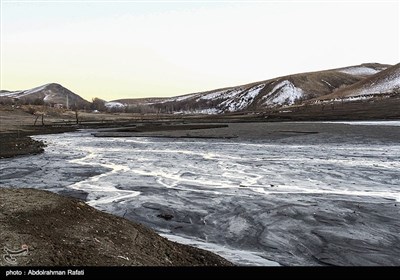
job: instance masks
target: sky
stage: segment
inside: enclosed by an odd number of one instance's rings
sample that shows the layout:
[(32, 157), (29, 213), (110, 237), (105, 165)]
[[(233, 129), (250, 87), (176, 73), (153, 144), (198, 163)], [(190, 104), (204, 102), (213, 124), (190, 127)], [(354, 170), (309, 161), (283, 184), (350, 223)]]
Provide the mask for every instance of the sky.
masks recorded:
[(96, 97), (110, 101), (121, 98), (161, 97), (174, 96), (255, 82), (289, 74), (321, 70), (372, 62), (395, 64), (399, 62), (400, 50), (399, 1), (361, 1), (327, 0), (299, 1), (78, 1), (1, 0), (1, 61), (0, 88), (7, 90), (27, 89), (53, 82), (58, 83), (89, 100)]

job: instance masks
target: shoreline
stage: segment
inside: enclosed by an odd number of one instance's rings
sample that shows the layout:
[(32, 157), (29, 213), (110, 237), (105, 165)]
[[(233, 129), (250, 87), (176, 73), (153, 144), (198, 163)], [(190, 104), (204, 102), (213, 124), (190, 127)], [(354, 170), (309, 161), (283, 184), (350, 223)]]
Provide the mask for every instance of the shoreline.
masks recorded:
[[(323, 133), (329, 133), (329, 130), (323, 129), (314, 129), (317, 124), (324, 124), (332, 127), (341, 126), (340, 133), (345, 134), (342, 127), (349, 126), (358, 126), (359, 134), (364, 134), (362, 126), (369, 129), (374, 122), (394, 122), (394, 127), (398, 127), (398, 120), (338, 121), (296, 121), (270, 122), (266, 121), (262, 122), (257, 121), (251, 122), (226, 122), (222, 123), (214, 122), (207, 122), (199, 120), (187, 121), (174, 121), (170, 122), (160, 121), (136, 122), (132, 121), (121, 127), (122, 123), (105, 124), (100, 122), (88, 124), (74, 125), (66, 125), (24, 126), (20, 127), (16, 126), (13, 130), (5, 131), (0, 131), (0, 159), (39, 154), (44, 152), (46, 145), (43, 141), (33, 139), (32, 136), (50, 134), (57, 134), (76, 131), (80, 129), (99, 129), (93, 133), (93, 137), (149, 137), (164, 138), (211, 139), (234, 139), (241, 140), (252, 139), (261, 140), (268, 139), (273, 140), (300, 135)], [(261, 124), (264, 123), (273, 129), (270, 131), (252, 131), (245, 127), (250, 127), (254, 124)], [(375, 137), (385, 136), (377, 132), (371, 132), (370, 136)], [(390, 126), (390, 123), (385, 123), (384, 126)], [(299, 124), (307, 128), (299, 128)], [(374, 127), (378, 130), (382, 128), (378, 126)], [(394, 139), (394, 137), (390, 135), (386, 137)], [(280, 130), (279, 127), (285, 127)]]
[[(102, 113), (79, 112), (79, 121), (76, 117), (75, 112), (48, 108), (44, 121), (44, 126), (34, 125), (36, 117), (31, 112), (36, 106), (23, 106), (19, 108), (13, 108), (6, 106), (0, 106), (0, 159), (33, 154), (38, 154), (44, 151), (45, 144), (30, 138), (34, 135), (59, 133), (75, 131), (79, 129), (99, 129), (98, 136), (111, 137), (121, 135), (122, 137), (135, 135), (142, 137), (198, 138), (236, 138), (241, 136), (223, 127), (235, 123), (244, 125), (250, 123), (256, 123), (283, 124), (303, 122), (323, 122), (335, 124), (341, 122), (364, 121), (368, 122), (375, 121), (400, 121), (400, 114), (386, 114), (383, 118), (381, 114), (375, 114), (375, 103), (369, 103), (371, 114), (340, 114), (345, 108), (336, 108), (334, 116), (325, 112), (322, 116), (320, 110), (314, 114), (294, 111), (290, 113), (268, 114), (264, 112), (246, 112), (223, 115), (149, 115)], [(251, 131), (247, 131), (243, 134), (246, 139), (248, 134), (255, 134), (250, 138), (261, 138), (269, 135)], [(293, 133), (297, 133), (296, 129), (291, 129)], [(202, 130), (201, 126), (210, 128)], [(400, 98), (395, 100), (400, 103)], [(204, 130), (211, 131), (203, 133)]]
[(38, 128), (18, 131), (12, 131), (0, 132), (0, 158), (12, 158), (18, 156), (33, 155), (43, 153), (46, 146), (44, 142), (32, 139), (31, 136), (38, 135), (53, 134), (76, 131), (76, 128), (64, 127), (60, 128), (50, 127), (42, 127)]

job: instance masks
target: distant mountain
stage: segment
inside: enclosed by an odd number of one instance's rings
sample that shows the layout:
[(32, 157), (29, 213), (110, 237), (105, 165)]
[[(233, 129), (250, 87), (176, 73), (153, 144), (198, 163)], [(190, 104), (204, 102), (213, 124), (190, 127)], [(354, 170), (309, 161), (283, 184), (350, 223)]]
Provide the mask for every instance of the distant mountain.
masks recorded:
[(8, 91), (4, 90), (0, 91), (0, 99), (4, 101), (7, 99), (11, 100), (18, 101), (25, 104), (40, 104), (42, 103), (54, 105), (58, 104), (59, 106), (68, 107), (70, 108), (75, 106), (79, 108), (88, 108), (91, 103), (64, 87), (56, 83), (52, 83), (44, 85), (38, 87), (27, 90), (13, 91)]
[[(159, 112), (184, 113), (217, 114), (233, 112), (252, 111), (259, 111), (295, 105), (299, 105), (307, 101), (324, 97), (345, 89), (351, 86), (364, 82), (369, 78), (383, 72), (381, 80), (384, 83), (386, 73), (390, 73), (383, 70), (393, 68), (389, 65), (374, 63), (360, 65), (328, 70), (290, 75), (243, 85), (190, 94), (169, 98), (133, 99), (126, 99), (113, 101), (120, 105), (124, 104), (129, 107), (135, 107), (145, 106)], [(394, 85), (400, 84), (396, 75), (391, 80)]]

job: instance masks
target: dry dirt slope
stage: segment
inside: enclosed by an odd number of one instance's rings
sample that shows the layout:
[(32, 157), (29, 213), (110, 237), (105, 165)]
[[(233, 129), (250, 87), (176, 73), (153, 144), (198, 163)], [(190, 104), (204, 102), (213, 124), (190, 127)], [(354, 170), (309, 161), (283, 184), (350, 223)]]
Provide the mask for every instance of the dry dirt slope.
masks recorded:
[[(122, 218), (101, 212), (78, 200), (61, 196), (50, 192), (32, 189), (20, 189), (0, 188), (0, 245), (11, 250), (19, 250), (28, 247), (28, 255), (15, 255), (16, 265), (75, 266), (198, 266), (221, 266), (232, 265), (228, 261), (212, 253), (195, 248), (175, 243), (161, 237), (150, 229)], [(12, 265), (5, 261), (3, 249), (0, 265)]]

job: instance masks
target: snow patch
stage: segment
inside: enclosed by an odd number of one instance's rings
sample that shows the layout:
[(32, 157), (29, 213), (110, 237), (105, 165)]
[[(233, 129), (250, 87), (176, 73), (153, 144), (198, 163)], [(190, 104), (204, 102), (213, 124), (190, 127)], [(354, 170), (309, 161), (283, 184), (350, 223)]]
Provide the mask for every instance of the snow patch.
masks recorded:
[(119, 102), (106, 102), (105, 105), (108, 108), (121, 108), (126, 106), (127, 105)]
[(397, 70), (390, 73), (383, 78), (371, 83), (371, 84), (364, 85), (363, 88), (358, 89), (349, 95), (349, 97), (368, 95), (376, 95), (389, 94), (393, 93), (397, 91), (400, 92), (400, 68), (397, 69)]
[(400, 71), (398, 74), (397, 72), (397, 77), (388, 77), (382, 82), (375, 84), (372, 85), (360, 91), (359, 95), (367, 95), (380, 94), (391, 93), (395, 91), (396, 90), (400, 90)]
[(174, 114), (206, 114), (210, 115), (222, 113), (220, 112), (222, 111), (216, 108), (207, 108), (205, 109), (190, 110), (180, 111), (174, 112)]
[(209, 100), (222, 99), (220, 98), (227, 99), (232, 98), (236, 96), (238, 94), (244, 90), (241, 88), (235, 88), (233, 89), (229, 89), (213, 92), (208, 93), (204, 95), (197, 99), (197, 101), (202, 100)]
[(298, 99), (302, 98), (304, 94), (303, 90), (294, 86), (294, 84), (287, 80), (284, 80), (276, 85), (272, 90), (272, 91), (263, 97), (266, 101), (265, 100), (264, 104), (273, 106), (282, 105), (291, 105), (295, 103)]
[(327, 85), (332, 88), (336, 88), (333, 86), (328, 82), (322, 79), (321, 81)]
[(204, 95), (197, 99), (197, 101), (202, 100), (211, 100), (220, 98), (223, 94), (227, 92), (227, 90), (222, 90), (224, 91), (218, 91), (209, 93), (205, 95)]
[(45, 94), (45, 97), (43, 99), (44, 102), (50, 102), (52, 98), (52, 96), (47, 94)]
[[(226, 101), (222, 102), (220, 108), (224, 108), (226, 111), (233, 112), (242, 110), (246, 108), (253, 102), (256, 97), (265, 86), (265, 84), (260, 84), (258, 85), (253, 87), (245, 91), (243, 91), (237, 99), (229, 99)], [(239, 92), (235, 92), (235, 96), (238, 95)]]
[(351, 96), (343, 99), (336, 99), (333, 101), (338, 101), (349, 102), (358, 101), (370, 99), (374, 96)]
[(25, 96), (31, 94), (31, 93), (24, 91), (13, 91), (15, 92), (10, 92), (2, 94), (0, 95), (3, 97), (20, 98)]
[(339, 70), (339, 72), (352, 75), (367, 76), (375, 74), (381, 71), (377, 70), (375, 70), (375, 69), (364, 66), (360, 66), (358, 67), (350, 67)]
[(40, 91), (45, 89), (48, 85), (49, 85), (51, 84), (47, 84), (42, 86), (41, 86), (31, 89), (24, 91), (23, 93), (27, 94), (31, 94), (36, 93)]
[(3, 97), (19, 98), (32, 94), (34, 94), (43, 90), (50, 84), (45, 84), (47, 85), (44, 85), (27, 90), (16, 91), (8, 92), (4, 92), (0, 93), (0, 96)]
[(1, 92), (0, 95), (2, 97), (15, 97), (19, 95), (22, 91), (13, 91), (11, 92)]

